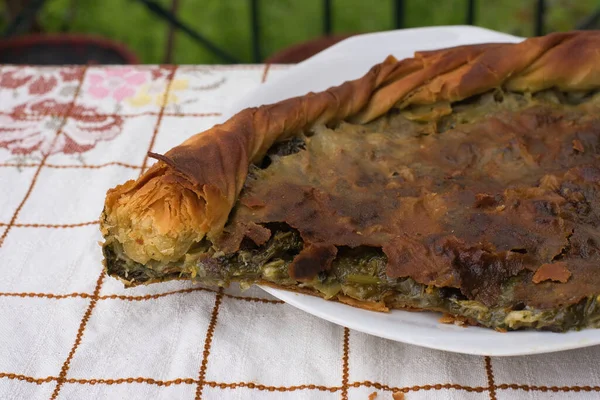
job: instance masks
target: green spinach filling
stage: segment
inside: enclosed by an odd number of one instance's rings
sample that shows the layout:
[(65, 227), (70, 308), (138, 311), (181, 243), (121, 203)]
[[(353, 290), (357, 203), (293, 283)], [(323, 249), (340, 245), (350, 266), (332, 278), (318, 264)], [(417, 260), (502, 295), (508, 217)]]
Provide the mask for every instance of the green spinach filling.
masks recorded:
[[(386, 272), (387, 257), (380, 247), (360, 246), (356, 247), (338, 246), (336, 256), (329, 268), (321, 272), (310, 281), (300, 282), (290, 277), (290, 266), (295, 257), (304, 249), (304, 243), (299, 233), (285, 224), (267, 223), (272, 234), (269, 240), (260, 246), (245, 240), (236, 253), (224, 255), (206, 239), (190, 248), (182, 258), (174, 262), (151, 260), (144, 265), (131, 260), (117, 240), (107, 240), (103, 247), (108, 274), (120, 278), (128, 286), (178, 279), (192, 279), (207, 285), (227, 286), (234, 282), (246, 286), (257, 283), (265, 283), (295, 290), (301, 289), (325, 298), (350, 303), (347, 298), (373, 309), (410, 308), (443, 312), (466, 318), (475, 323), (500, 330), (532, 329), (558, 331), (586, 328), (600, 328), (600, 294), (584, 297), (576, 302), (554, 305), (550, 308), (528, 306), (515, 300), (514, 290), (520, 283), (531, 280), (531, 271), (522, 271), (506, 280), (502, 285), (501, 294), (493, 306), (488, 306), (479, 301), (470, 299), (457, 288), (421, 284), (410, 278), (390, 278)], [(416, 137), (438, 135), (501, 110), (521, 110), (536, 102), (551, 107), (555, 105), (573, 106), (586, 103), (597, 104), (600, 100), (599, 93), (566, 93), (550, 90), (534, 96), (494, 92), (452, 105), (451, 113), (430, 120), (435, 107), (414, 107), (409, 110), (392, 112), (366, 127), (372, 130), (382, 129), (399, 130), (410, 127), (410, 134)], [(260, 179), (260, 174), (279, 158), (305, 150), (305, 144), (300, 137), (274, 145), (260, 165), (251, 165), (247, 180)], [(585, 198), (581, 195), (564, 206), (563, 215), (572, 207), (578, 207), (573, 213), (577, 218), (595, 213), (583, 209)], [(569, 237), (569, 249), (580, 258), (591, 259), (591, 245), (571, 246)], [(415, 178), (406, 170), (401, 169), (391, 176), (408, 182)], [(496, 208), (493, 197), (481, 199), (481, 207)], [(570, 195), (582, 191), (568, 181), (563, 186)], [(451, 175), (442, 182), (454, 182), (458, 185), (464, 184), (459, 177)], [(481, 212), (471, 225), (479, 227), (486, 216)], [(566, 246), (553, 260), (568, 256)], [(465, 235), (470, 234), (470, 225), (458, 218), (465, 227)], [(505, 148), (503, 157), (508, 159), (515, 155)], [(512, 252), (527, 253), (526, 249), (515, 248)], [(577, 150), (581, 144), (578, 139), (572, 146)], [(540, 211), (535, 217), (541, 219), (544, 214)], [(576, 152), (571, 157), (583, 157)], [(590, 190), (590, 199), (596, 195)]]
[(292, 230), (279, 230), (264, 246), (243, 249), (232, 255), (220, 255), (212, 250), (209, 243), (201, 243), (180, 261), (152, 268), (135, 262), (125, 256), (117, 243), (104, 247), (108, 274), (119, 277), (130, 286), (153, 282), (176, 279), (196, 279), (204, 284), (227, 287), (234, 281), (245, 287), (255, 283), (270, 283), (285, 288), (301, 287), (327, 299), (335, 299), (339, 296), (345, 296), (362, 302), (379, 303), (391, 308), (411, 308), (445, 312), (453, 315), (465, 317), (481, 325), (502, 330), (532, 329), (558, 331), (591, 327), (600, 329), (600, 296), (585, 298), (577, 304), (545, 310), (519, 305), (512, 305), (512, 287), (523, 278), (515, 275), (506, 285), (497, 305), (490, 308), (479, 302), (467, 299), (459, 290), (447, 287), (441, 288), (419, 284), (410, 278), (392, 279), (386, 275), (386, 257), (380, 249), (367, 247), (352, 248), (341, 248), (330, 269), (320, 273), (312, 281), (300, 283), (289, 277), (288, 268), (293, 258), (304, 246), (299, 234)]

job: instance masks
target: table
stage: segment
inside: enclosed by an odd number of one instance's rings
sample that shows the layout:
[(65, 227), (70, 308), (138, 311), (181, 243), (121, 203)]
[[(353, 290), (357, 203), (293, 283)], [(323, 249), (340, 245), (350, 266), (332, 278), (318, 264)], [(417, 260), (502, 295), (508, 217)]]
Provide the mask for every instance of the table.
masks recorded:
[(0, 67), (0, 322), (0, 398), (31, 399), (148, 399), (369, 399), (392, 399), (393, 393), (404, 393), (406, 399), (600, 399), (599, 347), (536, 356), (499, 358), (452, 354), (379, 339), (325, 322), (282, 303), (256, 287), (244, 292), (236, 288), (217, 290), (179, 281), (124, 290), (120, 282), (103, 274), (98, 219), (107, 189), (138, 176), (153, 163), (146, 152), (161, 153), (223, 119), (229, 103), (266, 81), (286, 73), (287, 65), (238, 65), (230, 66)]

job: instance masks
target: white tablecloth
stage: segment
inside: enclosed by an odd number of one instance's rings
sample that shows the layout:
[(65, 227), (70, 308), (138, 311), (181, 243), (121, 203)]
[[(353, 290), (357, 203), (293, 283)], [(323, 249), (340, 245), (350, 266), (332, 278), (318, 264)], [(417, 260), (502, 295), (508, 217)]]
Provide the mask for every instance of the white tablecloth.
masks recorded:
[(599, 347), (537, 356), (496, 358), (451, 354), (383, 340), (337, 326), (304, 313), (273, 298), (256, 288), (243, 293), (234, 288), (221, 291), (173, 282), (125, 290), (119, 282), (102, 274), (98, 221), (106, 190), (138, 175), (153, 162), (146, 152), (164, 152), (193, 134), (214, 125), (231, 102), (289, 68), (282, 66), (160, 66), (64, 68), (0, 67), (0, 398), (5, 399), (366, 399), (375, 393), (378, 399), (391, 399), (394, 392), (405, 393), (405, 399), (600, 399)]

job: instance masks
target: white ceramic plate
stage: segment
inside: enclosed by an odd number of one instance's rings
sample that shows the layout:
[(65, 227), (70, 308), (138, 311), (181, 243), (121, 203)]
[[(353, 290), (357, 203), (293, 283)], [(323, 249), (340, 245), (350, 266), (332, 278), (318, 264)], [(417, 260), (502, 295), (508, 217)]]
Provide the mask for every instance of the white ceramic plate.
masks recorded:
[[(264, 287), (266, 291), (289, 304), (323, 319), (358, 331), (393, 340), (441, 350), (480, 355), (504, 356), (543, 353), (577, 348), (600, 344), (600, 329), (559, 334), (547, 332), (517, 332), (501, 333), (488, 329), (473, 327), (464, 328), (438, 323), (440, 314), (425, 312), (412, 312), (397, 310), (383, 314), (364, 310), (310, 296)], [(234, 104), (228, 116), (246, 107), (272, 103), (294, 96), (302, 95), (310, 91), (320, 91), (348, 80), (360, 77), (372, 66), (391, 54), (399, 59), (411, 57), (416, 50), (428, 50), (473, 43), (498, 42), (519, 42), (521, 38), (480, 28), (465, 26), (422, 28), (393, 31), (363, 35), (350, 38), (291, 68), (286, 74), (268, 82)]]

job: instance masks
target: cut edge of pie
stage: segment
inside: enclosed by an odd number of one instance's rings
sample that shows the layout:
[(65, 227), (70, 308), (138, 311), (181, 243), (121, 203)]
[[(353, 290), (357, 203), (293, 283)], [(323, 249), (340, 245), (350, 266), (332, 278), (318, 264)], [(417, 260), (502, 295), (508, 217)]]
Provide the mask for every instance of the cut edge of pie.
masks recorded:
[[(191, 279), (226, 287), (230, 282), (258, 283), (315, 295), (371, 310), (386, 311), (391, 308), (427, 309), (469, 318), (479, 324), (502, 330), (526, 328), (556, 330), (600, 326), (600, 281), (590, 263), (596, 263), (594, 219), (569, 208), (583, 201), (595, 212), (594, 187), (598, 182), (593, 157), (596, 122), (590, 115), (598, 104), (596, 92), (600, 85), (600, 32), (569, 32), (528, 39), (518, 44), (482, 44), (416, 53), (414, 58), (399, 61), (390, 56), (361, 78), (327, 90), (260, 107), (243, 110), (224, 123), (194, 136), (163, 155), (150, 154), (159, 161), (140, 177), (108, 191), (101, 220), (106, 271), (131, 286), (173, 279)], [(430, 158), (431, 166), (414, 159), (406, 166), (389, 165), (396, 153), (409, 160), (421, 151), (437, 152), (442, 161)], [(571, 138), (573, 155), (565, 153), (564, 143), (529, 133), (542, 129)], [(313, 170), (315, 166), (337, 163), (345, 167), (329, 177)], [(415, 183), (414, 164), (432, 174), (426, 184)], [(346, 211), (342, 194), (357, 193)], [(495, 186), (475, 177), (492, 175)], [(505, 137), (511, 148), (497, 152)], [(556, 151), (544, 167), (545, 151)], [(489, 226), (491, 233), (473, 230), (478, 226)], [(383, 199), (375, 198), (369, 188), (377, 188)], [(473, 197), (463, 188), (474, 182)], [(517, 178), (530, 182), (527, 187), (519, 187)], [(476, 241), (477, 234), (492, 238), (488, 241)], [(473, 165), (462, 156), (473, 153)], [(453, 175), (450, 164), (463, 168)], [(551, 208), (564, 206), (564, 215)]]

